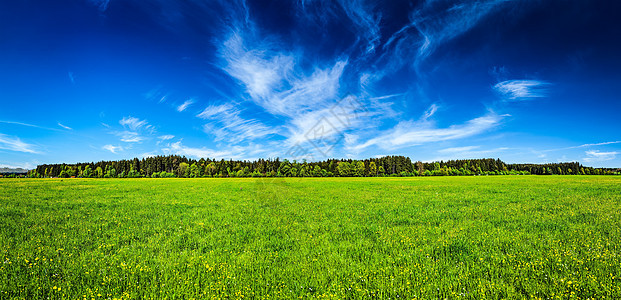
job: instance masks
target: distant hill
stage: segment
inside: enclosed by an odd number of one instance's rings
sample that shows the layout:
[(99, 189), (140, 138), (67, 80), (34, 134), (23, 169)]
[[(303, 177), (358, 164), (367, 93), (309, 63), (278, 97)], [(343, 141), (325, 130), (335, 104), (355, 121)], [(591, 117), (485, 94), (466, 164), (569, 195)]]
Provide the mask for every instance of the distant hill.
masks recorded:
[(28, 172), (28, 170), (27, 169), (19, 168), (10, 168), (2, 167), (4, 168), (0, 168), (0, 174), (27, 174)]

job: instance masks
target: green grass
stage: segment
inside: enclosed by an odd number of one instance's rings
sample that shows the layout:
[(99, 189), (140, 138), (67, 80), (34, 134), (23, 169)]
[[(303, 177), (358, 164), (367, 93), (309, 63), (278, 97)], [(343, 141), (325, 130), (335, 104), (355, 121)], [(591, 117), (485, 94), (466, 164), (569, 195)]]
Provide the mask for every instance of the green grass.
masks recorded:
[(621, 298), (621, 177), (599, 176), (492, 176), (486, 177), (248, 179), (0, 179), (0, 299), (99, 299), (276, 298), (300, 297), (409, 299), (458, 298), (475, 299), (492, 298)]

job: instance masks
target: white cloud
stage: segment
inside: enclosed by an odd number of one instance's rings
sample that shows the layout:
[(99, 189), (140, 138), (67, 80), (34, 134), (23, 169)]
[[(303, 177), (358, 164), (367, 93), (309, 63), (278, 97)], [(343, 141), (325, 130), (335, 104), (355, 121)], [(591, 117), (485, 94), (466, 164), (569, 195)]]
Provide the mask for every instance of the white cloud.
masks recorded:
[(226, 103), (221, 105), (211, 105), (204, 109), (197, 117), (212, 121), (209, 123), (205, 124), (203, 128), (206, 133), (214, 135), (216, 141), (226, 140), (227, 142), (234, 143), (249, 139), (251, 140), (277, 133), (276, 129), (271, 128), (256, 120), (252, 119), (245, 119), (240, 116), (241, 112), (230, 103)]
[(11, 124), (19, 125), (24, 126), (30, 127), (41, 128), (40, 126), (26, 123), (21, 122), (7, 121), (0, 121), (0, 123)]
[(614, 151), (610, 152), (602, 152), (598, 150), (588, 150), (590, 151), (585, 151), (586, 157), (582, 159), (585, 162), (600, 162), (604, 161), (613, 160), (617, 157), (615, 156), (621, 153), (619, 152)]
[(146, 139), (139, 134), (140, 133), (129, 131), (123, 131), (119, 132), (114, 133), (120, 137), (121, 141), (131, 143), (136, 143), (144, 140)]
[(158, 155), (154, 152), (146, 152), (148, 153), (144, 153), (138, 156), (138, 157), (143, 158), (145, 158), (154, 157)]
[[(261, 107), (280, 123), (285, 123), (274, 128), (254, 120), (245, 120), (240, 117), (240, 113), (229, 104), (212, 106), (205, 109), (198, 117), (208, 119), (217, 115), (220, 121), (220, 128), (214, 123), (206, 124), (205, 131), (214, 134), (217, 140), (233, 138), (234, 142), (249, 138), (257, 138), (272, 134), (280, 134), (287, 137), (286, 146), (291, 146), (297, 142), (308, 140), (307, 134), (322, 118), (335, 119), (330, 110), (339, 100), (340, 80), (348, 61), (342, 58), (326, 68), (315, 64), (310, 71), (298, 63), (300, 58), (293, 52), (281, 52), (275, 44), (266, 42), (269, 38), (260, 39), (259, 43), (252, 33), (244, 35), (239, 31), (235, 31), (226, 40), (220, 50), (220, 54), (225, 63), (222, 67), (228, 74), (242, 83), (252, 102)], [(340, 132), (344, 125), (337, 123)]]
[(435, 114), (438, 108), (438, 106), (436, 104), (432, 104), (424, 114), (422, 118), (424, 120), (426, 120), (431, 117)]
[(162, 135), (158, 137), (158, 139), (163, 140), (169, 140), (174, 138), (176, 136), (172, 135)]
[(599, 146), (603, 145), (616, 144), (621, 143), (621, 141), (613, 141), (609, 142), (605, 142), (589, 144), (584, 144), (576, 147), (584, 147)]
[(364, 7), (365, 2), (361, 1), (342, 0), (340, 4), (347, 15), (357, 27), (359, 36), (363, 36), (367, 43), (366, 53), (373, 53), (380, 41), (381, 36), (380, 25), (381, 16), (379, 14), (375, 14), (369, 11), (367, 7)]
[(447, 153), (452, 153), (469, 152), (476, 149), (480, 148), (480, 146), (465, 146), (463, 147), (459, 147), (447, 148), (439, 150), (438, 149), (438, 153), (446, 154)]
[(75, 80), (73, 72), (68, 72), (68, 75), (70, 80), (72, 84), (75, 84)]
[(123, 151), (123, 148), (120, 146), (114, 146), (109, 144), (104, 146), (103, 145), (102, 149), (107, 150), (115, 154), (118, 152), (116, 151)]
[(317, 30), (324, 30), (327, 18), (333, 18), (338, 19), (339, 23), (354, 33), (358, 39), (355, 44), (362, 43), (364, 48), (362, 49), (364, 54), (369, 54), (373, 53), (380, 42), (381, 36), (380, 24), (381, 18), (381, 14), (373, 9), (378, 5), (365, 1), (353, 1), (349, 0), (329, 1), (323, 1), (304, 0), (297, 1), (299, 12), (296, 14), (303, 19), (304, 24), (308, 24), (316, 25)]
[(188, 156), (196, 158), (220, 158), (225, 159), (234, 158), (238, 158), (239, 156), (234, 154), (235, 151), (239, 151), (241, 149), (238, 147), (230, 147), (231, 150), (223, 151), (218, 151), (206, 148), (196, 148), (184, 146), (180, 141), (178, 142), (169, 144), (167, 148), (161, 149), (165, 152)]
[(47, 130), (56, 131), (61, 131), (60, 129), (54, 128), (50, 128), (32, 124), (26, 123), (21, 122), (9, 121), (0, 120), (0, 123), (10, 124), (14, 125), (18, 125), (35, 128)]
[(269, 49), (271, 45), (265, 42), (248, 49), (240, 32), (233, 32), (222, 44), (220, 51), (220, 56), (225, 59), (226, 64), (222, 67), (227, 73), (244, 84), (249, 95), (256, 101), (267, 101), (270, 97), (274, 89), (278, 88), (285, 77), (293, 70), (294, 64), (294, 57), (291, 55), (285, 55)]
[[(369, 112), (381, 106), (374, 103), (380, 100), (391, 98), (400, 94), (383, 97), (367, 97), (366, 102), (368, 113), (364, 116), (346, 124), (331, 112), (331, 108), (339, 99), (340, 80), (349, 61), (342, 59), (330, 67), (324, 68), (316, 66), (312, 72), (304, 72), (298, 63), (296, 56), (293, 52), (288, 53), (280, 52), (276, 46), (266, 42), (254, 42), (254, 35), (245, 36), (239, 30), (232, 33), (220, 49), (220, 55), (225, 60), (224, 70), (243, 84), (251, 100), (272, 115), (286, 117), (284, 127), (288, 132), (286, 144), (291, 146), (308, 141), (323, 139), (335, 139), (339, 136), (372, 124), (383, 116)], [(371, 138), (365, 143), (355, 145), (349, 140), (345, 141), (350, 152), (356, 152), (376, 144), (383, 148), (407, 146), (421, 143), (461, 138), (477, 134), (497, 125), (502, 117), (492, 114), (472, 120), (463, 125), (456, 125), (442, 129), (430, 127), (428, 120), (438, 111), (438, 106), (433, 103), (419, 122), (400, 122), (391, 132), (378, 134), (383, 137)], [(216, 114), (225, 120), (234, 120), (228, 112), (230, 107), (222, 105), (208, 107), (198, 117), (210, 118)], [(222, 136), (226, 133), (209, 123), (204, 130)], [(363, 76), (359, 79), (364, 88), (370, 79)], [(439, 33), (438, 39), (450, 38), (449, 33)], [(268, 132), (266, 128), (259, 128), (258, 132)], [(233, 125), (239, 122), (228, 121)]]
[(144, 128), (149, 128), (148, 122), (145, 120), (140, 120), (140, 119), (129, 116), (130, 117), (125, 117), (120, 120), (119, 123), (120, 124), (134, 131)]
[(69, 130), (73, 130), (72, 128), (62, 124), (63, 123), (58, 122), (58, 125), (63, 128)]
[[(494, 0), (490, 1), (480, 1), (455, 4), (438, 15), (430, 16), (424, 12), (420, 11), (415, 12), (412, 17), (414, 24), (424, 38), (424, 41), (418, 52), (418, 56), (423, 58), (429, 56), (439, 45), (460, 35), (468, 31), (479, 23), (485, 17), (500, 5), (509, 1), (505, 0)], [(427, 7), (433, 7), (435, 2), (427, 2)]]
[(315, 140), (322, 140), (326, 141), (335, 139), (342, 134), (346, 127), (334, 114), (331, 114), (329, 108), (323, 109), (305, 113), (298, 116), (285, 126), (290, 134), (286, 143), (290, 146), (308, 141), (312, 142)]
[(205, 108), (202, 112), (197, 115), (197, 117), (204, 119), (210, 119), (215, 118), (217, 119), (220, 114), (227, 114), (234, 109), (233, 105), (229, 103), (223, 103), (225, 104), (217, 105), (211, 105)]
[(283, 154), (278, 150), (279, 144), (276, 142), (269, 142), (265, 144), (257, 144), (249, 143), (244, 146), (234, 145), (227, 145), (226, 150), (219, 150), (203, 147), (202, 148), (186, 146), (180, 141), (168, 144), (166, 147), (161, 149), (164, 154), (172, 154), (183, 155), (199, 159), (200, 158), (228, 159), (245, 160), (256, 160), (260, 158), (274, 158)]
[(392, 35), (383, 46), (383, 50), (392, 50), (384, 55), (389, 65), (389, 69), (398, 69), (402, 64), (412, 63), (412, 58), (415, 69), (441, 45), (467, 32), (481, 22), (486, 17), (494, 12), (504, 3), (509, 0), (489, 0), (487, 1), (467, 1), (444, 8), (448, 2), (438, 1), (427, 1), (418, 9), (411, 13), (410, 22)]
[(373, 123), (368, 121), (369, 118), (378, 115), (378, 113), (366, 110), (356, 97), (348, 96), (332, 106), (315, 110), (300, 114), (291, 120), (289, 124), (285, 125), (289, 132), (288, 145), (294, 145), (308, 141), (317, 145), (324, 145), (324, 148), (333, 148), (344, 137), (350, 137), (344, 141), (351, 145), (354, 134), (350, 132)]
[(506, 100), (511, 101), (520, 100), (524, 100), (532, 98), (539, 98), (547, 96), (547, 87), (549, 83), (543, 81), (533, 80), (508, 80), (496, 84), (493, 88), (498, 93)]
[(324, 68), (315, 67), (314, 71), (309, 75), (302, 71), (296, 62), (295, 54), (289, 53), (283, 53), (275, 50), (276, 46), (264, 42), (252, 44), (252, 38), (247, 39), (251, 41), (244, 40), (241, 33), (233, 32), (220, 49), (220, 55), (225, 61), (224, 70), (230, 75), (243, 83), (252, 100), (271, 114), (292, 117), (325, 105), (326, 101), (337, 101), (340, 78), (347, 63), (347, 60), (339, 60), (332, 67)]
[(596, 146), (608, 145), (612, 144), (616, 144), (621, 143), (621, 141), (611, 141), (609, 142), (594, 143), (588, 144), (583, 144), (581, 145), (568, 147), (551, 149), (541, 150), (541, 152), (551, 152), (563, 150), (573, 149), (589, 147)]
[(147, 100), (160, 103), (165, 102), (169, 94), (165, 94), (162, 88), (163, 87), (157, 87), (153, 89), (143, 94), (143, 95)]
[[(382, 132), (375, 130), (388, 117), (399, 116), (385, 100), (406, 94), (393, 94), (375, 97), (374, 82), (382, 78), (382, 74), (394, 64), (393, 70), (409, 62), (416, 65), (430, 55), (439, 46), (473, 28), (486, 16), (494, 11), (504, 1), (496, 0), (454, 5), (447, 9), (437, 9), (443, 5), (423, 4), (420, 9), (411, 15), (410, 24), (391, 37), (370, 70), (360, 70), (359, 58), (337, 57), (330, 61), (320, 61), (316, 58), (305, 56), (303, 51), (280, 43), (278, 37), (262, 35), (253, 22), (233, 22), (233, 29), (221, 40), (218, 54), (221, 59), (219, 67), (243, 86), (245, 101), (251, 101), (270, 115), (275, 121), (262, 123), (255, 120), (242, 118), (240, 111), (230, 104), (208, 106), (198, 117), (212, 121), (204, 126), (205, 131), (215, 135), (217, 140), (245, 140), (236, 136), (247, 134), (251, 138), (275, 133), (285, 137), (283, 153), (289, 147), (307, 141), (313, 142), (319, 139), (313, 133), (320, 129), (323, 121), (329, 132), (320, 134), (320, 138), (343, 136), (359, 136), (356, 140), (345, 139), (344, 143), (348, 151), (354, 153), (373, 145), (384, 148), (403, 147), (422, 143), (462, 138), (478, 134), (498, 125), (504, 116), (490, 114), (471, 120), (464, 124), (450, 126), (446, 128), (436, 128), (430, 120), (436, 114), (439, 107), (433, 103), (419, 121), (401, 121), (393, 129)], [(381, 15), (365, 3), (353, 1), (344, 2), (316, 2), (307, 0), (298, 2), (304, 12), (299, 15), (319, 24), (329, 18), (346, 15), (359, 37), (352, 49), (363, 43), (362, 55), (368, 60), (367, 54), (376, 51), (381, 39), (380, 23)], [(354, 94), (364, 105), (367, 113), (345, 124), (331, 112), (331, 108), (343, 95), (341, 90), (351, 86), (343, 87), (341, 81), (349, 71), (361, 74), (359, 86), (354, 87)], [(385, 65), (389, 67), (376, 69), (375, 65)], [(274, 128), (264, 124), (279, 124)]]
[(195, 102), (193, 99), (188, 99), (182, 104), (177, 107), (177, 111), (180, 112), (184, 111), (184, 110)]
[(467, 146), (463, 147), (458, 147), (442, 149), (437, 151), (440, 156), (431, 159), (427, 162), (435, 161), (459, 159), (466, 159), (479, 158), (493, 156), (497, 156), (501, 153), (511, 148), (505, 147), (501, 147), (490, 149), (480, 149), (480, 146)]
[(354, 148), (360, 139), (366, 139), (369, 135), (378, 126), (378, 120), (386, 117), (381, 111), (360, 101), (355, 96), (347, 96), (332, 106), (304, 113), (291, 120), (285, 127), (288, 131), (287, 139), (283, 143), (285, 149), (300, 150), (295, 152), (312, 160), (333, 156), (339, 153), (351, 156), (359, 154), (359, 149)]
[(129, 116), (122, 118), (119, 122), (126, 130), (111, 132), (115, 135), (120, 137), (121, 141), (129, 143), (138, 143), (143, 141), (147, 139), (143, 134), (153, 134), (155, 130), (154, 125), (149, 125), (146, 120), (141, 120), (137, 118)]
[(413, 146), (426, 143), (451, 140), (464, 138), (480, 134), (499, 125), (501, 121), (506, 115), (499, 115), (492, 113), (487, 114), (487, 115), (470, 120), (463, 124), (450, 126), (447, 128), (435, 128), (432, 123), (422, 120), (417, 122), (411, 121), (401, 121), (393, 128), (384, 132), (380, 132), (376, 134), (378, 137), (370, 139), (366, 142), (359, 145), (354, 146), (355, 149), (361, 150), (374, 145), (384, 149), (392, 149), (402, 147)]
[[(380, 25), (381, 16), (379, 12), (374, 12), (373, 7), (368, 2), (360, 1), (343, 0), (339, 1), (314, 1), (304, 0), (298, 2), (302, 11), (301, 16), (306, 18), (305, 22), (311, 21), (316, 22), (321, 27), (325, 23), (325, 19), (328, 15), (334, 18), (339, 18), (340, 23), (346, 23), (348, 20), (342, 17), (343, 13), (347, 16), (356, 35), (361, 41), (366, 42), (364, 50), (364, 54), (369, 54), (374, 52), (380, 41), (381, 36)], [(313, 11), (317, 10), (320, 12)]]
[(372, 101), (388, 99), (402, 96), (405, 94), (403, 93), (399, 93), (397, 94), (392, 94), (380, 96), (374, 97), (369, 98), (369, 100), (374, 100)]
[(18, 137), (13, 137), (0, 133), (0, 149), (14, 151), (18, 152), (35, 153), (40, 153), (34, 150), (35, 146), (21, 141)]
[(300, 78), (288, 81), (288, 85), (292, 87), (273, 96), (269, 103), (270, 111), (279, 114), (289, 116), (295, 116), (305, 112), (309, 112), (333, 103), (338, 100), (339, 84), (344, 69), (348, 61), (338, 61), (332, 68), (322, 69), (317, 69), (309, 76), (303, 76)]

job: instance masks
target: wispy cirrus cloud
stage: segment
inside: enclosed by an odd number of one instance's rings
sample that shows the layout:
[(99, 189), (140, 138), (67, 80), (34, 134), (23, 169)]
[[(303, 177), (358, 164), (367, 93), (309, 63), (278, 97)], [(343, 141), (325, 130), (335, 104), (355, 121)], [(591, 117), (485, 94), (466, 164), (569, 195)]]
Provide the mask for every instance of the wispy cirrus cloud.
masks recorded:
[(182, 104), (177, 107), (177, 111), (179, 112), (183, 112), (188, 107), (194, 103), (196, 102), (192, 99), (185, 100)]
[[(286, 141), (289, 146), (313, 139), (312, 131), (318, 127), (318, 122), (325, 121), (325, 128), (332, 130), (327, 135), (341, 135), (347, 130), (360, 130), (365, 123), (377, 122), (382, 116), (372, 111), (382, 106), (374, 103), (394, 97), (366, 97), (364, 104), (370, 113), (351, 124), (344, 125), (330, 113), (331, 107), (339, 100), (341, 79), (348, 64), (347, 59), (339, 60), (329, 68), (315, 66), (312, 72), (307, 72), (298, 64), (298, 60), (294, 52), (282, 52), (274, 45), (255, 38), (256, 32), (248, 34), (235, 29), (224, 43), (219, 52), (224, 62), (222, 69), (242, 84), (253, 102), (272, 115), (285, 117)], [(353, 151), (360, 151), (372, 146), (380, 146), (385, 149), (389, 147), (405, 147), (425, 143), (462, 138), (481, 133), (498, 125), (503, 117), (492, 113), (469, 121), (465, 124), (449, 126), (448, 128), (435, 128), (428, 120), (438, 111), (438, 105), (432, 104), (419, 121), (401, 121), (391, 130), (377, 133), (382, 137), (371, 138), (361, 144), (352, 145), (351, 140), (347, 148)], [(230, 108), (220, 106), (208, 108), (202, 115), (203, 118), (217, 113), (230, 119), (231, 113), (226, 114)], [(219, 132), (212, 126), (206, 126), (206, 131)], [(350, 137), (355, 136), (364, 139), (365, 134), (360, 135), (348, 133)], [(261, 132), (266, 132), (266, 128), (261, 128)], [(324, 130), (322, 138), (327, 136)], [(224, 136), (224, 130), (219, 135)], [(235, 124), (240, 122), (229, 122)]]
[(303, 0), (297, 2), (300, 10), (299, 15), (303, 17), (306, 22), (311, 22), (319, 24), (319, 28), (323, 28), (328, 18), (338, 19), (351, 28), (355, 35), (357, 35), (364, 44), (363, 54), (372, 54), (381, 41), (381, 30), (380, 25), (381, 17), (381, 13), (376, 10), (373, 3), (362, 1), (348, 1), (344, 0), (336, 1), (323, 1)]
[(422, 118), (420, 119), (425, 120), (426, 120), (432, 117), (437, 111), (439, 107), (435, 103), (431, 105), (424, 114)]
[(216, 141), (227, 140), (228, 142), (235, 143), (246, 140), (251, 140), (264, 137), (268, 135), (277, 133), (276, 129), (267, 126), (255, 119), (245, 119), (240, 116), (242, 112), (229, 103), (218, 105), (212, 105), (205, 108), (197, 117), (198, 117), (212, 122), (205, 124), (203, 128), (206, 133), (214, 135)]
[(447, 41), (459, 36), (473, 28), (484, 18), (504, 3), (509, 2), (508, 0), (492, 0), (490, 1), (466, 1), (459, 3), (455, 3), (444, 9), (437, 15), (431, 15), (428, 13), (437, 11), (437, 5), (444, 6), (447, 2), (440, 1), (432, 1), (426, 2), (424, 8), (413, 13), (412, 18), (413, 24), (423, 37), (423, 42), (418, 51), (418, 58), (423, 59), (427, 57), (439, 46)]
[[(455, 139), (475, 135), (497, 126), (504, 117), (491, 113), (462, 124), (439, 128), (431, 121), (440, 107), (433, 103), (419, 121), (403, 120), (403, 113), (392, 110), (392, 101), (404, 101), (403, 91), (388, 91), (374, 86), (386, 73), (407, 65), (416, 68), (442, 45), (469, 31), (490, 15), (500, 10), (506, 1), (496, 0), (468, 2), (429, 1), (409, 6), (409, 23), (390, 36), (382, 47), (382, 7), (366, 1), (341, 1), (327, 2), (306, 0), (297, 2), (296, 16), (303, 20), (294, 25), (305, 29), (326, 30), (335, 19), (353, 34), (352, 45), (331, 57), (306, 55), (303, 43), (288, 43), (285, 36), (260, 28), (260, 21), (254, 19), (245, 2), (217, 3), (216, 6), (228, 7), (232, 12), (221, 31), (226, 33), (216, 39), (218, 47), (216, 55), (221, 59), (215, 64), (239, 84), (239, 91), (227, 92), (226, 98), (235, 98), (242, 103), (223, 105), (212, 105), (196, 116), (207, 121), (202, 130), (213, 135), (216, 141), (226, 140), (235, 143), (276, 135), (284, 137), (285, 147), (307, 140), (321, 119), (333, 125), (334, 134), (347, 134), (347, 145), (363, 149), (381, 144), (403, 147), (438, 141)], [(331, 107), (348, 93), (353, 93), (365, 106), (369, 113), (345, 125), (331, 114)], [(237, 109), (248, 100), (263, 110), (259, 119), (243, 117), (248, 112)], [(397, 126), (387, 130), (376, 130), (389, 117), (396, 118)], [(353, 76), (361, 78), (359, 86), (344, 83)], [(176, 107), (180, 111), (187, 110), (186, 105)], [(294, 40), (301, 37), (292, 32)], [(374, 132), (378, 136), (371, 136), (368, 132)], [(371, 62), (364, 66), (360, 61)]]
[(463, 147), (455, 147), (442, 149), (437, 151), (438, 156), (427, 161), (435, 161), (457, 159), (466, 159), (479, 158), (492, 156), (498, 156), (510, 149), (511, 148), (505, 147), (500, 147), (489, 149), (481, 149), (481, 146), (465, 146)]
[(142, 129), (152, 129), (152, 126), (147, 124), (149, 123), (145, 120), (141, 120), (137, 118), (129, 116), (127, 117), (123, 117), (119, 122), (119, 124), (130, 129), (134, 131)]
[(583, 147), (600, 146), (605, 145), (616, 144), (621, 143), (621, 141), (612, 141), (608, 142), (602, 142), (600, 143), (584, 144), (576, 147)]
[(465, 146), (463, 147), (455, 147), (438, 150), (438, 153), (446, 154), (449, 153), (449, 154), (465, 152), (469, 152), (480, 148), (480, 146)]
[(183, 145), (181, 141), (176, 142), (168, 144), (167, 147), (162, 149), (163, 152), (171, 154), (185, 155), (190, 157), (197, 158), (219, 158), (234, 159), (240, 157), (241, 147), (235, 146), (231, 147), (227, 150), (221, 151), (211, 149), (203, 147), (201, 148), (191, 147)]
[[(383, 56), (388, 62), (389, 68), (397, 68), (406, 63), (412, 63), (417, 71), (420, 64), (432, 54), (442, 45), (469, 31), (485, 18), (501, 8), (503, 4), (511, 1), (507, 0), (489, 0), (487, 1), (463, 1), (459, 2), (437, 1), (428, 1), (410, 14), (410, 22), (391, 35), (382, 47), (385, 52)], [(411, 57), (415, 58), (412, 62)]]
[(147, 139), (146, 135), (152, 135), (155, 131), (155, 126), (148, 124), (147, 120), (143, 120), (133, 117), (129, 116), (127, 117), (123, 117), (118, 123), (123, 126), (124, 130), (118, 131), (112, 131), (112, 135), (113, 134), (119, 137), (122, 142), (131, 143), (139, 143)]
[(278, 147), (278, 144), (270, 141), (267, 148), (263, 145), (250, 143), (244, 146), (235, 145), (226, 147), (226, 150), (218, 150), (205, 147), (191, 147), (184, 144), (180, 141), (168, 144), (163, 148), (161, 149), (164, 154), (172, 154), (183, 155), (199, 159), (200, 158), (229, 159), (243, 159), (250, 160), (269, 157), (277, 157), (278, 151), (273, 149)]
[(62, 124), (63, 123), (57, 122), (58, 126), (59, 126), (67, 130), (74, 130), (70, 127)]
[(176, 136), (172, 135), (162, 135), (158, 137), (158, 139), (163, 140), (169, 140), (174, 138)]
[(536, 80), (506, 80), (496, 84), (493, 88), (505, 101), (515, 101), (526, 100), (534, 98), (547, 97), (549, 83), (544, 81)]
[[(358, 135), (352, 133), (364, 127), (372, 127), (374, 123), (371, 119), (374, 118), (381, 119), (380, 111), (368, 109), (357, 97), (350, 95), (340, 100), (332, 106), (318, 109), (302, 114), (291, 120), (291, 122), (285, 126), (289, 132), (289, 136), (286, 142), (290, 145), (298, 144), (307, 141), (313, 144), (317, 147), (319, 145), (315, 141), (325, 145), (318, 148), (333, 148), (341, 139), (345, 138), (347, 142), (351, 142), (357, 139)], [(324, 154), (329, 153), (321, 149)]]
[(597, 146), (599, 146), (617, 144), (621, 143), (621, 141), (608, 141), (610, 142), (590, 143), (580, 145), (567, 147), (551, 149), (541, 150), (541, 152), (551, 152), (565, 150), (583, 148)]
[(271, 99), (271, 104), (275, 106), (282, 115), (294, 116), (303, 113), (313, 111), (327, 104), (331, 104), (338, 100), (340, 81), (344, 69), (347, 63), (346, 61), (338, 61), (331, 67), (324, 69), (316, 69), (313, 73), (308, 76), (301, 76), (297, 79), (288, 82), (291, 88), (280, 92)]
[(119, 151), (123, 151), (123, 147), (121, 146), (116, 146), (109, 144), (102, 146), (102, 149), (107, 150), (115, 154), (119, 153), (117, 152)]
[(446, 128), (437, 128), (433, 123), (425, 120), (415, 121), (401, 121), (393, 128), (380, 133), (378, 137), (372, 138), (361, 144), (350, 147), (357, 151), (362, 150), (371, 146), (377, 146), (383, 149), (393, 149), (424, 144), (427, 143), (460, 139), (480, 134), (492, 129), (500, 125), (502, 120), (506, 115), (499, 115), (491, 112), (483, 116), (472, 119), (463, 124), (453, 125)]
[(19, 138), (0, 133), (0, 149), (4, 150), (8, 150), (18, 152), (32, 153), (35, 154), (40, 152), (35, 150), (35, 145), (26, 143)]
[(339, 2), (339, 3), (349, 18), (357, 28), (357, 32), (366, 40), (366, 48), (365, 50), (366, 54), (373, 53), (379, 44), (381, 37), (380, 23), (381, 19), (381, 14), (373, 11), (368, 2), (360, 1), (349, 1), (345, 0)]
[(114, 133), (118, 136), (119, 136), (121, 141), (129, 143), (138, 143), (145, 140), (145, 137), (141, 136), (140, 133), (131, 131), (120, 131)]
[(143, 95), (147, 100), (155, 102), (161, 103), (166, 101), (168, 96), (170, 96), (166, 93), (165, 93), (162, 87), (156, 87), (143, 94)]
[(285, 145), (290, 146), (301, 143), (308, 142), (312, 142), (316, 140), (338, 140), (343, 133), (348, 128), (344, 123), (340, 121), (338, 117), (330, 112), (330, 108), (325, 108), (301, 114), (284, 126), (288, 132), (288, 137)]
[(613, 160), (617, 157), (616, 156), (620, 154), (620, 152), (614, 151), (606, 152), (602, 152), (598, 150), (587, 150), (589, 151), (585, 151), (586, 157), (582, 158), (584, 162), (601, 162), (606, 161)]
[(285, 136), (289, 144), (305, 139), (304, 135), (323, 117), (330, 117), (329, 110), (339, 99), (340, 80), (347, 65), (347, 59), (340, 59), (332, 64), (315, 64), (310, 70), (299, 63), (299, 59), (294, 52), (282, 52), (276, 44), (263, 42), (267, 39), (259, 39), (258, 43), (254, 33), (248, 33), (237, 30), (232, 32), (219, 51), (224, 62), (222, 69), (241, 83), (252, 101), (275, 119), (286, 124), (271, 129), (255, 121), (240, 119), (239, 112), (232, 111), (230, 106), (217, 106), (209, 107), (198, 117), (207, 118), (217, 113), (222, 117), (224, 127), (220, 130), (210, 124), (205, 127), (206, 131), (214, 133), (218, 136), (225, 136), (227, 131), (231, 129), (235, 132), (245, 132), (246, 136), (259, 137), (275, 133)]
[(215, 105), (211, 105), (205, 108), (202, 112), (197, 115), (197, 117), (204, 119), (217, 119), (218, 115), (223, 114), (230, 114), (234, 109), (233, 105), (229, 103), (223, 103), (225, 104)]
[(223, 69), (231, 76), (241, 82), (250, 96), (251, 100), (271, 114), (290, 117), (300, 113), (309, 111), (330, 101), (336, 101), (338, 96), (340, 79), (347, 64), (347, 59), (340, 59), (330, 66), (324, 67), (317, 65), (313, 66), (311, 72), (306, 71), (298, 63), (298, 58), (295, 53), (282, 52), (277, 45), (263, 41), (255, 42), (257, 38), (239, 31), (233, 31), (220, 49), (220, 54), (224, 61)]
[(43, 126), (36, 125), (22, 122), (10, 121), (0, 120), (0, 123), (8, 124), (17, 125), (35, 128), (47, 130), (56, 131), (62, 131), (59, 129), (55, 128), (51, 128)]
[(158, 154), (155, 152), (145, 152), (147, 153), (143, 153), (138, 156), (140, 158), (145, 158), (156, 157)]
[(241, 32), (232, 32), (228, 38), (220, 49), (220, 56), (224, 59), (225, 63), (222, 67), (228, 74), (242, 83), (252, 100), (269, 111), (274, 112), (282, 111), (282, 108), (272, 104), (274, 91), (284, 85), (283, 80), (293, 71), (294, 65), (294, 57), (290, 55), (279, 53), (274, 46), (264, 42), (257, 45), (251, 46), (245, 45)]

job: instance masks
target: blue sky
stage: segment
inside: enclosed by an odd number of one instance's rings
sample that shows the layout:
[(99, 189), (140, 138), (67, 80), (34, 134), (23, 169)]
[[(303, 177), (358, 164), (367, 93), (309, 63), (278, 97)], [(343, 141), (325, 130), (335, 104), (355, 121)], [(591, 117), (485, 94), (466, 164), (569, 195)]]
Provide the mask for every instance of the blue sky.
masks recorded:
[(44, 1), (25, 0), (0, 2), (0, 166), (31, 168), (42, 163), (69, 163), (176, 154), (192, 157), (248, 159), (281, 157), (291, 159), (362, 158), (402, 154), (421, 161), (495, 157), (508, 162), (536, 163), (578, 161), (590, 167), (621, 167), (621, 152), (619, 84), (621, 80), (621, 23), (616, 14), (621, 7), (618, 1), (439, 1), (215, 1), (130, 0)]

